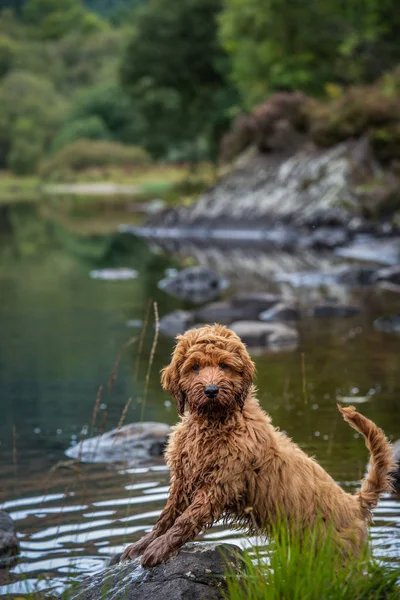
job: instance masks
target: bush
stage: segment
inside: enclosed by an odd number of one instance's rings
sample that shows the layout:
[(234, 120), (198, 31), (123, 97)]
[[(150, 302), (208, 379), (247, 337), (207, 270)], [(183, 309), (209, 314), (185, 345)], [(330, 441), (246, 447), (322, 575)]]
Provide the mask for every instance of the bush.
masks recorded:
[(135, 113), (129, 98), (119, 85), (115, 84), (109, 84), (94, 87), (86, 91), (80, 95), (71, 110), (71, 118), (76, 119), (86, 119), (95, 117), (101, 120), (107, 129), (111, 138), (124, 143), (134, 143), (139, 139), (140, 119)]
[(19, 118), (14, 127), (11, 148), (7, 158), (8, 167), (17, 175), (27, 175), (35, 173), (43, 152), (43, 138), (34, 122), (25, 118)]
[(109, 132), (101, 119), (95, 116), (92, 116), (85, 119), (76, 120), (66, 124), (57, 134), (54, 139), (51, 146), (51, 151), (54, 152), (71, 143), (81, 139), (98, 140), (107, 140), (109, 137)]
[(260, 152), (266, 152), (278, 149), (294, 148), (297, 141), (298, 133), (304, 130), (306, 125), (303, 113), (303, 108), (307, 98), (299, 92), (294, 93), (282, 92), (271, 95), (266, 102), (257, 105), (251, 113), (238, 115), (234, 121), (230, 131), (222, 138), (220, 157), (222, 162), (230, 161), (250, 145), (255, 145)]
[(133, 167), (150, 163), (150, 158), (146, 151), (138, 147), (124, 145), (116, 142), (106, 141), (79, 140), (62, 148), (50, 159), (42, 166), (41, 173), (44, 177), (61, 178), (68, 175), (72, 172), (79, 172), (91, 168), (122, 167)]
[(18, 47), (16, 43), (9, 37), (5, 35), (0, 35), (0, 78), (3, 78), (12, 68), (18, 51)]

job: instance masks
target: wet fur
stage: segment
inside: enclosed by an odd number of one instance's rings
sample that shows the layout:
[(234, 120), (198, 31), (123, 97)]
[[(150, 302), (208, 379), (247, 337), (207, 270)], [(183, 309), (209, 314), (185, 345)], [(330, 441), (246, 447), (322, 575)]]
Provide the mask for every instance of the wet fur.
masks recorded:
[[(159, 519), (151, 532), (125, 550), (123, 560), (143, 554), (142, 566), (150, 567), (166, 560), (177, 553), (181, 546), (221, 518), (237, 526), (267, 533), (279, 518), (293, 525), (298, 533), (307, 526), (313, 526), (318, 518), (326, 530), (333, 529), (334, 538), (345, 554), (359, 555), (367, 540), (367, 526), (371, 519), (371, 511), (377, 504), (380, 494), (390, 488), (389, 472), (393, 466), (392, 449), (382, 430), (351, 407), (339, 407), (344, 419), (365, 437), (366, 444), (371, 453), (371, 467), (358, 493), (354, 495), (347, 494), (316, 461), (308, 456), (294, 443), (271, 424), (271, 419), (259, 405), (252, 382), (255, 369), (248, 352), (238, 336), (223, 326), (215, 325), (187, 331), (183, 336), (178, 336), (171, 363), (162, 372), (162, 386), (175, 398), (181, 419), (174, 429), (166, 451), (166, 459), (171, 471), (171, 483), (169, 499)], [(219, 386), (218, 398), (211, 400), (204, 395), (204, 387), (211, 384)]]

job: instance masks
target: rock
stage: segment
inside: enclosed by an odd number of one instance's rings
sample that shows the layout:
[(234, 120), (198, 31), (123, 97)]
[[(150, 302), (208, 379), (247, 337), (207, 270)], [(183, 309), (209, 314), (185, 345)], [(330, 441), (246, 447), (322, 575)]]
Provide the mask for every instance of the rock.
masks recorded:
[(135, 269), (121, 268), (114, 269), (110, 269), (92, 270), (89, 274), (92, 279), (98, 279), (112, 281), (125, 280), (129, 280), (134, 279), (138, 277), (138, 273)]
[(301, 312), (299, 308), (296, 303), (288, 303), (282, 302), (277, 304), (268, 310), (261, 313), (260, 312), (259, 319), (264, 322), (289, 321), (294, 321), (299, 320), (301, 316)]
[(12, 567), (16, 561), (16, 557), (19, 551), (19, 547), (16, 528), (13, 520), (6, 512), (0, 511), (0, 568)]
[(177, 209), (175, 225), (184, 226), (197, 224), (236, 223), (236, 227), (251, 223), (255, 226), (264, 228), (277, 222), (290, 223), (299, 227), (310, 225), (338, 225), (346, 227), (352, 217), (362, 215), (362, 205), (358, 184), (370, 180), (380, 168), (373, 160), (361, 179), (357, 176), (357, 183), (353, 181), (356, 170), (358, 175), (357, 161), (354, 159), (359, 150), (359, 146), (368, 142), (351, 140), (325, 149), (319, 149), (309, 144), (300, 149), (292, 156), (279, 152), (271, 152), (250, 156), (246, 162), (230, 172), (214, 186), (205, 192), (196, 203), (184, 210)]
[(140, 565), (140, 558), (130, 562), (125, 562), (109, 568), (86, 579), (73, 591), (68, 594), (68, 600), (188, 600), (221, 600), (226, 597), (225, 573), (228, 568), (237, 567), (241, 550), (233, 545), (221, 544), (191, 543), (184, 546), (176, 557), (163, 564), (150, 569), (143, 569)]
[(337, 282), (345, 285), (368, 286), (374, 284), (376, 269), (369, 267), (346, 267), (337, 274)]
[(243, 309), (245, 316), (244, 318), (251, 320), (257, 319), (260, 313), (269, 309), (281, 301), (281, 297), (277, 295), (262, 292), (260, 293), (242, 294), (238, 294), (232, 297), (230, 301), (233, 307)]
[(164, 334), (170, 337), (174, 337), (179, 334), (183, 334), (186, 330), (193, 326), (194, 322), (194, 317), (191, 312), (182, 310), (177, 310), (164, 316), (160, 320), (160, 331)]
[(159, 282), (159, 288), (182, 300), (189, 301), (196, 303), (202, 303), (207, 302), (216, 298), (220, 291), (226, 288), (228, 284), (214, 270), (204, 267), (197, 266), (186, 268), (179, 272), (171, 274)]
[(152, 457), (161, 456), (171, 430), (170, 426), (162, 423), (152, 422), (128, 424), (95, 437), (83, 440), (66, 451), (68, 457), (90, 463), (131, 463), (144, 462)]
[(250, 352), (252, 348), (288, 349), (292, 350), (297, 347), (299, 336), (298, 332), (293, 328), (281, 323), (266, 323), (258, 321), (239, 321), (231, 324), (230, 328), (236, 333), (249, 348)]
[(400, 440), (397, 440), (393, 445), (394, 454), (396, 465), (396, 470), (392, 473), (394, 490), (396, 494), (400, 494)]
[(398, 315), (384, 316), (380, 317), (375, 320), (373, 324), (375, 329), (379, 331), (391, 333), (400, 333), (400, 314), (396, 314)]
[(375, 238), (370, 235), (358, 235), (354, 241), (344, 248), (336, 248), (334, 253), (343, 258), (366, 262), (371, 262), (386, 265), (397, 265), (400, 261), (400, 238), (396, 237), (383, 239), (379, 238)]
[(389, 282), (396, 285), (400, 285), (400, 265), (396, 265), (396, 266), (380, 269), (376, 273), (374, 279), (375, 281), (380, 282), (382, 281)]
[(325, 249), (330, 249), (345, 245), (349, 241), (350, 237), (349, 232), (343, 228), (337, 227), (319, 227), (310, 233), (310, 235), (304, 237), (301, 246), (306, 248)]
[(336, 304), (330, 304), (326, 303), (312, 307), (309, 311), (310, 316), (320, 318), (353, 317), (357, 315), (361, 312), (360, 308), (356, 306), (348, 306)]
[(201, 321), (207, 323), (214, 323), (214, 322), (225, 325), (229, 325), (233, 321), (243, 318), (244, 313), (246, 312), (244, 307), (241, 308), (235, 307), (229, 302), (219, 302), (211, 303), (197, 310), (194, 315), (196, 321)]

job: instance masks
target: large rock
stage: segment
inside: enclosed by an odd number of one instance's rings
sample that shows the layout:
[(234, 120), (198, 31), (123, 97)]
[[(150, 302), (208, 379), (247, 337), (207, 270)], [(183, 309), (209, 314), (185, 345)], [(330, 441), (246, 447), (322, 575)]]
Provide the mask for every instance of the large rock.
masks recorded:
[(165, 335), (171, 337), (175, 337), (176, 335), (183, 334), (187, 329), (191, 328), (194, 324), (194, 317), (191, 312), (178, 309), (164, 316), (160, 320), (159, 327), (161, 332)]
[[(283, 153), (258, 154), (241, 163), (207, 192), (191, 207), (177, 210), (176, 224), (182, 226), (212, 223), (224, 224), (237, 223), (238, 228), (250, 223), (256, 226), (265, 226), (269, 224), (288, 222), (300, 227), (313, 224), (333, 226), (339, 225), (346, 226), (353, 216), (363, 214), (362, 191), (359, 184), (372, 178), (379, 172), (379, 167), (371, 158), (367, 140), (345, 142), (323, 150), (308, 145), (289, 157)], [(337, 237), (335, 244), (340, 241)]]
[(12, 567), (16, 561), (16, 557), (19, 551), (19, 547), (16, 528), (14, 522), (8, 514), (0, 510), (0, 568)]
[(282, 323), (266, 323), (258, 321), (239, 321), (232, 324), (230, 327), (242, 340), (249, 348), (249, 350), (256, 349), (268, 348), (272, 350), (293, 350), (298, 346), (299, 336), (297, 330)]
[(62, 596), (70, 600), (204, 600), (221, 600), (226, 597), (225, 572), (229, 569), (236, 568), (240, 551), (237, 547), (226, 544), (191, 543), (184, 546), (176, 557), (168, 562), (146, 570), (140, 566), (140, 559), (116, 565), (90, 577), (82, 582), (75, 591), (68, 591), (68, 596)]
[(186, 268), (179, 272), (169, 276), (159, 282), (159, 287), (168, 293), (185, 301), (190, 301), (194, 303), (201, 303), (208, 302), (216, 298), (220, 291), (227, 287), (227, 282), (211, 269), (199, 266), (195, 266)]
[(336, 304), (322, 303), (324, 304), (317, 305), (309, 309), (309, 315), (318, 318), (342, 318), (353, 317), (359, 315), (361, 311), (360, 307), (356, 306)]
[(128, 424), (95, 437), (83, 440), (66, 451), (68, 457), (90, 463), (135, 463), (148, 460), (153, 457), (162, 455), (171, 429), (169, 425), (155, 422), (144, 422)]
[(232, 306), (231, 302), (214, 302), (216, 303), (211, 303), (201, 308), (195, 312), (195, 319), (197, 322), (212, 323), (216, 322), (220, 324), (227, 325), (238, 319), (244, 318), (245, 308), (241, 308)]
[(230, 300), (233, 307), (242, 309), (245, 315), (243, 318), (250, 320), (257, 319), (260, 313), (269, 309), (281, 301), (281, 297), (277, 295), (263, 292), (256, 293), (244, 293), (233, 296)]
[(379, 269), (375, 275), (375, 281), (380, 282), (388, 282), (400, 286), (400, 264), (392, 267), (381, 269)]
[(295, 321), (299, 320), (301, 316), (301, 312), (297, 303), (295, 302), (280, 302), (266, 311), (263, 311), (259, 316), (259, 320), (266, 322), (288, 322)]
[(383, 316), (376, 319), (373, 324), (376, 330), (388, 333), (396, 333), (400, 334), (400, 314), (396, 314), (398, 315)]

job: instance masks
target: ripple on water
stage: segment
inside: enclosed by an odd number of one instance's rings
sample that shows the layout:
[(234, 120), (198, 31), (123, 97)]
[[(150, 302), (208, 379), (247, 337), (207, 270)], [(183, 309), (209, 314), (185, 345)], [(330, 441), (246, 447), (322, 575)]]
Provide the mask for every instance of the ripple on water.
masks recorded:
[[(164, 466), (130, 469), (126, 471), (103, 471), (88, 465), (83, 471), (85, 475), (85, 484), (80, 488), (76, 485), (72, 493), (53, 493), (45, 495), (38, 495), (6, 501), (0, 508), (6, 508), (16, 521), (21, 538), (21, 554), (19, 563), (7, 585), (0, 586), (0, 594), (22, 595), (36, 591), (52, 590), (58, 593), (70, 582), (102, 570), (111, 556), (121, 553), (127, 544), (137, 539), (152, 527), (158, 517), (168, 495), (168, 469)], [(400, 501), (386, 495), (374, 513), (375, 521), (371, 528), (371, 538), (375, 555), (386, 561), (398, 560), (400, 553)], [(204, 539), (212, 541), (221, 540), (236, 544), (242, 548), (250, 548), (257, 544), (264, 544), (264, 538), (246, 536), (241, 532), (218, 523), (203, 535)], [(355, 481), (343, 481), (342, 485), (347, 489), (355, 488)], [(74, 483), (69, 482), (71, 489)]]

